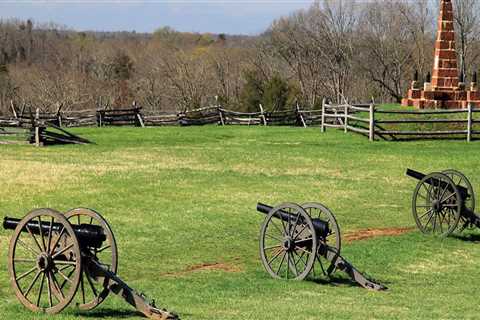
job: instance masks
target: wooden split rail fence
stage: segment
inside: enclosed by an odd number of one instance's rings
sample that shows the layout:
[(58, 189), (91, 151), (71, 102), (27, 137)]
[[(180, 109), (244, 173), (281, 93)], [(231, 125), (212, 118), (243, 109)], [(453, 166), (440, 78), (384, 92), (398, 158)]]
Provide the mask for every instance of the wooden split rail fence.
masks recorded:
[(229, 110), (216, 106), (169, 114), (163, 113), (144, 112), (134, 103), (131, 108), (123, 109), (110, 109), (71, 111), (63, 111), (59, 109), (56, 113), (22, 114), (14, 113), (15, 117), (5, 118), (0, 118), (0, 135), (10, 133), (4, 128), (32, 128), (34, 120), (60, 127), (91, 126), (120, 126), (129, 125), (138, 127), (176, 125), (186, 126), (211, 124), (228, 125), (260, 125), (264, 126), (277, 125), (300, 126), (306, 127), (313, 126), (320, 126), (322, 133), (328, 128), (337, 128), (342, 129), (346, 132), (354, 132), (367, 136), (371, 142), (378, 138), (389, 140), (394, 140), (440, 137), (465, 137), (469, 142), (475, 135), (479, 135), (480, 131), (475, 130), (476, 125), (480, 125), (480, 117), (475, 117), (480, 109), (474, 109), (470, 104), (467, 109), (445, 110), (392, 110), (380, 109), (373, 104), (343, 104), (335, 105), (323, 101), (321, 110), (301, 110), (298, 105), (292, 110), (266, 112), (260, 104), (258, 112), (238, 112)]
[[(480, 130), (475, 130), (475, 124), (480, 124), (480, 119), (474, 119), (474, 113), (480, 113), (480, 109), (476, 109), (470, 104), (464, 109), (422, 110), (386, 110), (378, 109), (374, 104), (352, 105), (347, 104), (343, 105), (332, 105), (323, 103), (322, 107), (321, 118), (321, 131), (325, 132), (326, 128), (337, 128), (342, 129), (346, 132), (350, 131), (364, 135), (368, 137), (370, 141), (374, 141), (377, 137), (386, 140), (396, 140), (413, 139), (447, 137), (460, 137), (464, 136), (467, 141), (471, 141), (476, 134), (480, 134)], [(413, 129), (409, 128), (405, 129), (401, 127), (406, 125), (415, 126)], [(436, 124), (442, 124), (441, 128)]]

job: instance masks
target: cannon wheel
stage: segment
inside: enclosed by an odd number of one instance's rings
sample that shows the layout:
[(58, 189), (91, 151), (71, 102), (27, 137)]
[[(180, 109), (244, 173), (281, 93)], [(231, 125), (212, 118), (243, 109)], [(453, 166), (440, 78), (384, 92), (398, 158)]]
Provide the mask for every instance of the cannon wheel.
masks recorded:
[[(52, 314), (62, 311), (73, 299), (79, 285), (81, 274), (81, 256), (80, 247), (71, 225), (61, 213), (51, 209), (36, 209), (27, 214), (19, 223), (10, 242), (8, 266), (12, 286), (17, 297), (24, 306), (33, 311), (40, 311)], [(37, 235), (26, 225), (31, 222), (37, 224), (48, 224), (51, 231), (53, 223), (61, 225), (61, 229), (46, 233), (40, 228)], [(59, 238), (64, 240), (65, 246), (59, 246)], [(72, 268), (72, 272), (67, 276), (65, 269)], [(59, 280), (66, 280), (64, 285), (60, 287)]]
[[(311, 218), (304, 209), (296, 204), (290, 203), (286, 203), (273, 208), (267, 216), (261, 228), (260, 235), (260, 254), (263, 265), (269, 274), (274, 278), (290, 280), (303, 280), (311, 271), (315, 262), (317, 243), (317, 236)], [(276, 215), (280, 211), (284, 211), (292, 215), (292, 219), (285, 221), (277, 218)]]
[[(87, 248), (92, 256), (109, 270), (114, 273), (117, 273), (118, 255), (116, 243), (112, 230), (106, 220), (97, 212), (91, 209), (83, 208), (76, 208), (65, 213), (65, 216), (71, 224), (87, 224), (101, 226), (106, 237), (106, 243), (100, 248)], [(88, 265), (84, 262), (82, 270), (82, 275), (80, 280), (81, 302), (77, 302), (77, 306), (82, 310), (92, 310), (104, 301), (110, 292), (108, 288), (109, 280), (100, 276), (91, 275), (88, 269)]]
[[(460, 185), (468, 190), (469, 196), (464, 202), (465, 208), (469, 209), (473, 213), (475, 213), (475, 207), (476, 201), (474, 192), (473, 187), (467, 177), (462, 173), (453, 169), (449, 169), (442, 172), (450, 178), (456, 185)], [(477, 227), (471, 224), (470, 220), (461, 215), (461, 231), (462, 231), (466, 228), (472, 229)]]
[(460, 219), (460, 215), (462, 207), (461, 198), (459, 191), (453, 181), (445, 174), (435, 172), (424, 177), (417, 185), (415, 189), (412, 201), (412, 211), (416, 224), (421, 231), (426, 234), (430, 233), (442, 236), (447, 236), (453, 232), (457, 226)]
[(325, 237), (318, 235), (320, 244), (318, 245), (317, 260), (323, 275), (328, 276), (335, 270), (335, 260), (330, 261), (325, 258), (327, 251), (325, 250), (333, 250), (337, 256), (340, 255), (341, 245), (341, 237), (340, 228), (333, 213), (325, 206), (319, 203), (304, 203), (302, 206), (312, 219), (316, 218), (328, 222), (329, 234)]

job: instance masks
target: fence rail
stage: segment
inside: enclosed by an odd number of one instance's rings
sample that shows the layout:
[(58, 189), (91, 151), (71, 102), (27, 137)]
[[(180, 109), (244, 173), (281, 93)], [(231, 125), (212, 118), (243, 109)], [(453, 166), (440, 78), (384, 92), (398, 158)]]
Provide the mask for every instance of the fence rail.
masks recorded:
[[(386, 140), (386, 135), (395, 140), (405, 136), (413, 136), (417, 138), (426, 137), (465, 135), (467, 141), (471, 141), (474, 134), (479, 134), (480, 131), (474, 129), (474, 124), (480, 124), (480, 119), (473, 119), (473, 114), (479, 112), (480, 109), (474, 109), (470, 103), (466, 109), (438, 110), (430, 111), (392, 110), (385, 110), (377, 109), (373, 103), (367, 106), (363, 105), (331, 105), (324, 103), (322, 107), (321, 121), (321, 131), (325, 132), (326, 128), (343, 128), (345, 132), (350, 131), (366, 135), (368, 135), (370, 141), (374, 141), (377, 136)], [(452, 129), (444, 127), (440, 129), (428, 130), (396, 129), (385, 129), (381, 125), (400, 125), (410, 124), (431, 125), (435, 124), (456, 125), (456, 127)], [(380, 116), (387, 116), (390, 115), (397, 117), (400, 115), (407, 115), (413, 118), (391, 119), (379, 119)], [(456, 115), (464, 115), (464, 118), (457, 118), (453, 119), (444, 117), (447, 115)], [(426, 119), (425, 116), (439, 116), (438, 118)], [(366, 127), (358, 124), (366, 124)], [(359, 113), (364, 116), (358, 116)]]
[[(367, 136), (371, 142), (377, 138), (398, 140), (404, 136), (412, 137), (449, 136), (465, 135), (467, 141), (472, 140), (473, 135), (480, 134), (480, 130), (474, 130), (474, 126), (480, 123), (480, 117), (474, 120), (474, 114), (480, 112), (480, 109), (473, 109), (470, 104), (466, 109), (417, 111), (407, 110), (391, 110), (379, 109), (373, 104), (340, 104), (336, 105), (328, 103), (324, 99), (321, 110), (302, 110), (298, 105), (292, 110), (266, 112), (261, 104), (257, 112), (240, 112), (225, 109), (219, 106), (215, 106), (175, 113), (161, 113), (143, 112), (141, 108), (134, 103), (132, 107), (121, 109), (107, 109), (72, 111), (62, 111), (60, 107), (56, 113), (39, 113), (34, 115), (30, 113), (18, 112), (13, 108), (13, 117), (6, 117), (0, 118), (0, 128), (31, 128), (34, 122), (50, 123), (59, 127), (94, 126), (123, 126), (127, 125), (140, 127), (149, 126), (170, 126), (175, 125), (186, 126), (212, 124), (224, 125), (260, 125), (265, 126), (278, 125), (301, 126), (320, 126), (322, 133), (328, 128), (342, 129), (346, 132), (354, 132)], [(430, 130), (423, 128), (398, 128), (409, 124), (428, 125), (432, 126), (443, 125), (443, 127)], [(458, 118), (448, 118), (453, 115), (458, 115)]]

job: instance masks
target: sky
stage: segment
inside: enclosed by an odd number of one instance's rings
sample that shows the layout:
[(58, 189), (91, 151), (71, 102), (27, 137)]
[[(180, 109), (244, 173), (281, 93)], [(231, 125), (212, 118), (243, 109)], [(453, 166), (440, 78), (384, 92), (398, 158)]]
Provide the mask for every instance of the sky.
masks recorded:
[(22, 1), (0, 0), (0, 19), (18, 18), (23, 20), (31, 19), (36, 23), (53, 22), (80, 31), (92, 30), (101, 31), (123, 31), (152, 32), (163, 26), (169, 26), (179, 31), (192, 32), (202, 32), (255, 35), (264, 31), (273, 20), (299, 9), (308, 8), (314, 0), (212, 0), (208, 1), (194, 0), (158, 1), (139, 0), (119, 1), (121, 0), (95, 1), (90, 0), (52, 1), (39, 0)]

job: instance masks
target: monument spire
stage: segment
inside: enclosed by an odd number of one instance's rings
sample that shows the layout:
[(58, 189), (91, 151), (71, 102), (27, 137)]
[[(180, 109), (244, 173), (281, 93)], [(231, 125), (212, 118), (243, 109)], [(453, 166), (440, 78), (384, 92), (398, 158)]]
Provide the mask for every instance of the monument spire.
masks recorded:
[(434, 65), (432, 75), (432, 90), (436, 91), (443, 90), (451, 90), (457, 88), (459, 82), (457, 64), (457, 60), (455, 38), (454, 22), (453, 5), (451, 0), (441, 0), (440, 9), (440, 14), (438, 20), (438, 28), (436, 37), (434, 59)]
[(428, 76), (423, 86), (419, 84), (417, 80), (412, 81), (411, 87), (408, 91), (407, 97), (402, 100), (402, 106), (413, 106), (420, 109), (427, 108), (466, 108), (469, 103), (474, 107), (480, 107), (480, 94), (476, 81), (472, 81), (468, 90), (464, 84), (460, 86), (456, 49), (453, 5), (452, 0), (440, 0), (440, 11), (438, 19), (438, 27), (435, 40), (434, 61), (433, 70), (430, 81)]

